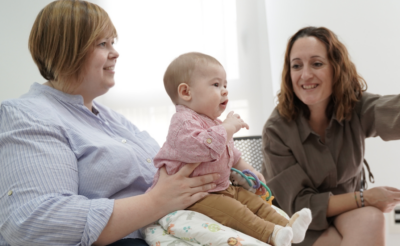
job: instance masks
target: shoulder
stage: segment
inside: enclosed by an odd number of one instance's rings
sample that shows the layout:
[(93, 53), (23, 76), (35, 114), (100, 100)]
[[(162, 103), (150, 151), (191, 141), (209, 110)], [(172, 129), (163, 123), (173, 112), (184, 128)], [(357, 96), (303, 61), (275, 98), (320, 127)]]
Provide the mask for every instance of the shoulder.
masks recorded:
[(354, 109), (357, 115), (362, 115), (374, 108), (376, 104), (382, 96), (380, 95), (367, 92), (363, 92), (363, 93), (360, 99), (356, 104)]
[(289, 121), (280, 115), (276, 107), (275, 108), (268, 119), (264, 125), (263, 132), (269, 131), (284, 132), (292, 131), (293, 129), (297, 129), (297, 126), (295, 120)]
[(172, 116), (171, 121), (171, 125), (183, 125), (187, 122), (189, 121), (192, 122), (199, 122), (201, 121), (199, 117), (196, 113), (193, 112), (188, 110), (183, 110), (185, 111), (178, 111)]
[(357, 106), (361, 106), (372, 101), (374, 101), (382, 97), (381, 95), (377, 94), (375, 94), (367, 92), (363, 92), (363, 93), (360, 99), (357, 104)]
[(55, 123), (60, 116), (56, 106), (56, 102), (50, 98), (40, 94), (34, 95), (27, 95), (27, 94), (17, 99), (6, 100), (1, 103), (1, 117), (5, 117), (20, 118), (22, 117), (28, 119), (45, 122), (49, 124)]

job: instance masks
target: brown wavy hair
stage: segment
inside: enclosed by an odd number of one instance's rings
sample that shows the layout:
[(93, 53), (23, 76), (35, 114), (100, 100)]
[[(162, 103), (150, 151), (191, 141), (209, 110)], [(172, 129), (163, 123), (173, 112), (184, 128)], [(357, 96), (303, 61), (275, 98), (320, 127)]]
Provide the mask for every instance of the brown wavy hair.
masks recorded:
[(76, 87), (83, 81), (83, 75), (86, 67), (84, 63), (93, 50), (96, 41), (104, 36), (108, 38), (117, 38), (117, 32), (106, 11), (97, 5), (86, 1), (74, 0), (60, 0), (51, 2), (41, 10), (37, 16), (30, 33), (28, 46), (33, 59), (38, 67), (41, 74), (45, 79), (50, 81), (61, 82), (63, 91)]
[(356, 104), (360, 100), (363, 91), (367, 90), (367, 84), (363, 78), (358, 74), (355, 66), (350, 59), (347, 49), (338, 39), (336, 35), (330, 30), (324, 27), (306, 27), (301, 29), (290, 38), (287, 45), (283, 70), (282, 75), (281, 89), (278, 95), (278, 103), (277, 108), (280, 114), (289, 121), (295, 120), (298, 116), (301, 110), (308, 120), (310, 116), (310, 109), (295, 95), (292, 84), (290, 66), (290, 56), (291, 50), (296, 40), (305, 37), (314, 37), (324, 44), (327, 50), (328, 55), (328, 59), (333, 68), (332, 89), (331, 99), (327, 106), (326, 113), (327, 118), (330, 119), (334, 112), (338, 121), (346, 120), (350, 120), (352, 115), (353, 110)]

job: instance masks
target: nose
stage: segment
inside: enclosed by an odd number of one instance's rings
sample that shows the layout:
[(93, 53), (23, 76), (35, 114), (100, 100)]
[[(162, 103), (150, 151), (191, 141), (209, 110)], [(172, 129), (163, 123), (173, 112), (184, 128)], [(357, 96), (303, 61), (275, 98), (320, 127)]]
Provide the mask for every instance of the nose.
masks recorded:
[(113, 46), (112, 46), (111, 50), (109, 54), (109, 59), (117, 59), (119, 56), (119, 54)]
[(311, 67), (309, 66), (304, 66), (302, 71), (301, 78), (304, 80), (308, 80), (313, 77), (313, 73)]
[(228, 95), (228, 91), (227, 88), (223, 88), (221, 93), (222, 93), (223, 96), (227, 96)]

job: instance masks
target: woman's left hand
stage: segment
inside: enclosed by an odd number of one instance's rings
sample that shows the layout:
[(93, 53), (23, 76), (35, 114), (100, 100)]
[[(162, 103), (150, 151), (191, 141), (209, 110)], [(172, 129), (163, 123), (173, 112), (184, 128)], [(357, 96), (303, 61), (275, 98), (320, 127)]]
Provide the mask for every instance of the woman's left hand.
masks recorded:
[(400, 204), (400, 190), (396, 188), (390, 187), (375, 187), (364, 191), (365, 206), (373, 206), (385, 213), (390, 212), (392, 211), (397, 204)]

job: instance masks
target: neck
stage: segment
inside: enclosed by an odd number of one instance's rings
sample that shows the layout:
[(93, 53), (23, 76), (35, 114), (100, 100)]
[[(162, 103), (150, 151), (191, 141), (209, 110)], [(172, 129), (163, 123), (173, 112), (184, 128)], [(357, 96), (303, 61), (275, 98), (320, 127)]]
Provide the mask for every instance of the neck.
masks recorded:
[(325, 142), (325, 131), (328, 126), (329, 122), (329, 120), (326, 116), (325, 112), (326, 108), (315, 108), (311, 109), (310, 107), (310, 116), (309, 121), (308, 121), (311, 128), (311, 129), (319, 135), (320, 135), (322, 143), (323, 142)]

